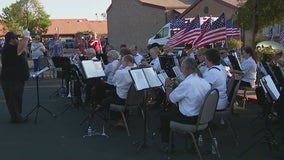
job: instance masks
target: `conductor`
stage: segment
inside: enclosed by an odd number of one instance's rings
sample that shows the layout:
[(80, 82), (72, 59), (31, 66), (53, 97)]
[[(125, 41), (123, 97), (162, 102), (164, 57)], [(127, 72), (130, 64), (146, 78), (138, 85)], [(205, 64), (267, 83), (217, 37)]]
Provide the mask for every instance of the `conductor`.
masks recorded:
[(1, 59), (2, 61), (1, 82), (4, 93), (5, 98), (7, 107), (11, 117), (11, 123), (18, 123), (25, 122), (27, 119), (21, 116), (22, 110), (22, 100), (25, 82), (29, 77), (29, 68), (27, 63), (25, 50), (28, 44), (28, 41), (30, 36), (30, 32), (28, 30), (24, 30), (24, 37), (22, 40), (18, 40), (18, 36), (13, 32), (7, 32), (5, 35), (5, 40)]

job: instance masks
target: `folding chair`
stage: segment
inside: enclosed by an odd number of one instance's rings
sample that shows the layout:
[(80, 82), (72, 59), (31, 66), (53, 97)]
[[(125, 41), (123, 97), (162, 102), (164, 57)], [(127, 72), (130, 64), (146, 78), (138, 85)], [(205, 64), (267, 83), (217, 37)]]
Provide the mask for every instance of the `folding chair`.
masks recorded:
[[(170, 122), (170, 126), (169, 145), (169, 155), (171, 154), (172, 146), (172, 144), (173, 132), (177, 132), (191, 135), (195, 148), (201, 160), (203, 159), (198, 147), (194, 133), (195, 134), (196, 133), (207, 129), (210, 135), (211, 139), (213, 139), (213, 135), (209, 125), (209, 123), (213, 120), (215, 111), (216, 110), (219, 97), (219, 93), (217, 89), (211, 89), (207, 94), (201, 107), (197, 122), (195, 125), (190, 124), (186, 124), (173, 121)], [(220, 153), (218, 148), (216, 144), (214, 146), (217, 152), (218, 157), (220, 157)]]
[(125, 126), (128, 136), (130, 136), (130, 134), (126, 118), (125, 113), (126, 110), (135, 109), (135, 108), (139, 109), (143, 109), (141, 107), (141, 105), (144, 101), (145, 100), (144, 95), (145, 94), (143, 90), (137, 91), (134, 85), (134, 83), (132, 83), (128, 91), (127, 97), (124, 105), (110, 104), (110, 111), (115, 111), (120, 112), (123, 120), (123, 122)]

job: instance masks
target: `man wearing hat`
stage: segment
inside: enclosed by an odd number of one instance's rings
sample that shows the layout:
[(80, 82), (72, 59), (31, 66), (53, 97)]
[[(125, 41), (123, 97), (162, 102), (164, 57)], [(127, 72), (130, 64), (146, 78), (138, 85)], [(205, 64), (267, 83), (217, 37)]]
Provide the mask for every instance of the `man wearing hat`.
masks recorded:
[(3, 89), (7, 107), (11, 117), (11, 123), (18, 123), (26, 121), (21, 115), (22, 111), (22, 100), (25, 82), (29, 77), (29, 69), (28, 64), (26, 58), (25, 50), (28, 44), (28, 41), (30, 36), (30, 32), (26, 29), (24, 33), (24, 38), (19, 42), (18, 37), (14, 32), (7, 32), (5, 35), (5, 40), (1, 59), (2, 59), (1, 83)]

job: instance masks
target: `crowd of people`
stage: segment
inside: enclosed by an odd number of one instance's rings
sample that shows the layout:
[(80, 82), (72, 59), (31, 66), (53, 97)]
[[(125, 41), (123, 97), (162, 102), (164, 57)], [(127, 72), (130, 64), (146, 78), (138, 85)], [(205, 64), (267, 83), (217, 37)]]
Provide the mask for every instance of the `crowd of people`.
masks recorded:
[[(172, 77), (165, 80), (165, 93), (157, 96), (163, 96), (169, 102), (177, 105), (167, 112), (161, 113), (160, 118), (160, 123), (161, 141), (167, 145), (169, 138), (169, 124), (172, 120), (184, 123), (192, 124), (196, 123), (204, 97), (210, 89), (216, 88), (219, 92), (219, 98), (216, 112), (221, 111), (226, 109), (231, 95), (227, 93), (227, 84), (228, 78), (237, 74), (241, 74), (241, 86), (254, 88), (257, 84), (257, 74), (258, 62), (255, 56), (255, 53), (251, 47), (244, 47), (241, 53), (242, 60), (240, 66), (241, 70), (235, 70), (229, 58), (230, 52), (225, 48), (201, 48), (197, 49), (190, 45), (186, 45), (183, 52), (179, 55), (175, 54), (169, 46), (163, 46), (162, 49), (157, 46), (149, 47), (149, 52), (148, 57), (140, 53), (138, 47), (134, 45), (128, 47), (123, 43), (118, 51), (109, 45), (103, 49), (102, 45), (96, 34), (92, 34), (87, 41), (82, 33), (78, 33), (75, 37), (74, 48), (78, 49), (75, 54), (86, 60), (102, 61), (102, 63), (106, 77), (102, 79), (101, 77), (85, 81), (87, 87), (86, 94), (86, 102), (94, 107), (102, 106), (106, 111), (111, 104), (124, 104), (127, 97), (128, 91), (133, 81), (129, 73), (132, 68), (143, 67), (152, 67), (157, 74), (164, 72), (164, 67), (160, 62), (159, 56), (162, 55), (178, 57), (180, 65), (180, 70), (184, 77), (177, 86), (173, 86), (173, 81)], [(21, 115), (23, 89), (24, 83), (27, 79), (27, 75), (19, 73), (26, 73), (25, 68), (26, 63), (25, 54), (25, 47), (27, 47), (30, 36), (27, 30), (24, 38), (19, 42), (16, 33), (8, 32), (5, 36), (5, 44), (2, 55), (2, 87), (4, 91), (6, 101), (11, 117), (11, 122), (21, 122), (25, 120)], [(38, 71), (38, 64), (37, 60), (39, 56), (43, 56), (48, 49), (51, 57), (63, 56), (63, 44), (57, 33), (49, 42), (47, 49), (40, 41), (40, 37), (36, 35), (31, 44), (31, 52), (34, 63), (34, 71)], [(283, 69), (284, 57), (284, 53), (279, 53), (272, 61)], [(282, 107), (279, 107), (283, 100), (283, 90), (281, 90), (281, 95), (279, 99), (276, 103), (276, 110)], [(156, 105), (165, 105), (163, 102)]]

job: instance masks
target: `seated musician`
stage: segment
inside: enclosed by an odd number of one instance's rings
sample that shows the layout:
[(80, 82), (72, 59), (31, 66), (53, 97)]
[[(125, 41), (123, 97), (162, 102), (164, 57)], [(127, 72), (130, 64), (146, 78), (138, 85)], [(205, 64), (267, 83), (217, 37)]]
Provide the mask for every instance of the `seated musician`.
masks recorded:
[(160, 51), (158, 47), (154, 47), (150, 49), (150, 52), (151, 60), (149, 65), (147, 61), (144, 61), (142, 60), (140, 65), (138, 66), (148, 67), (146, 66), (150, 67), (150, 66), (155, 70), (153, 71), (159, 72), (161, 69), (161, 67), (159, 59)]
[(254, 88), (255, 86), (257, 72), (257, 68), (256, 59), (255, 55), (251, 47), (245, 47), (243, 52), (242, 55), (244, 59), (242, 63), (241, 64), (242, 71), (235, 71), (237, 70), (233, 71), (238, 74), (242, 74), (243, 75), (240, 86), (243, 87), (249, 87)]
[(115, 91), (115, 87), (112, 80), (113, 80), (114, 72), (115, 69), (119, 62), (118, 61), (119, 54), (118, 51), (114, 50), (110, 50), (107, 54), (108, 65), (105, 65), (104, 70), (105, 73), (107, 78), (106, 81), (101, 81), (103, 80), (98, 81), (97, 80), (92, 89), (92, 100), (94, 100), (94, 103), (97, 104), (101, 104), (102, 98), (103, 100), (106, 96), (106, 91), (111, 92)]
[(228, 103), (227, 88), (226, 83), (227, 79), (227, 75), (224, 66), (220, 64), (220, 55), (218, 50), (214, 49), (210, 49), (205, 52), (205, 62), (208, 68), (206, 72), (203, 75), (205, 80), (210, 84), (213, 89), (215, 88), (218, 89), (219, 93), (219, 98), (217, 106), (217, 110), (223, 110), (227, 107)]
[(134, 67), (134, 59), (132, 55), (126, 55), (122, 57), (122, 68), (116, 71), (116, 72), (113, 77), (112, 81), (115, 87), (116, 91), (114, 94), (107, 95), (109, 96), (101, 101), (103, 102), (101, 103), (103, 107), (108, 109), (111, 103), (112, 104), (117, 104), (121, 105), (124, 104), (127, 97), (127, 94), (130, 87), (133, 82), (131, 77), (129, 73), (129, 70)]
[(171, 87), (173, 82), (169, 79), (166, 80), (166, 94), (170, 102), (179, 104), (178, 107), (174, 107), (171, 111), (162, 113), (160, 119), (161, 139), (163, 143), (162, 147), (166, 147), (169, 140), (170, 121), (177, 121), (182, 123), (193, 124), (197, 122), (199, 112), (204, 100), (205, 96), (210, 89), (211, 88), (208, 82), (202, 78), (202, 75), (197, 67), (196, 61), (191, 58), (187, 57), (182, 60), (181, 66), (181, 70), (185, 77), (186, 77), (175, 89)]

